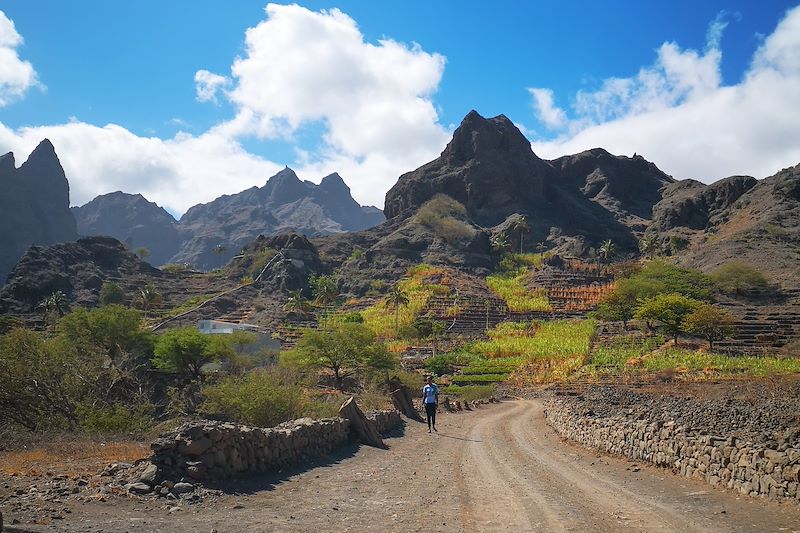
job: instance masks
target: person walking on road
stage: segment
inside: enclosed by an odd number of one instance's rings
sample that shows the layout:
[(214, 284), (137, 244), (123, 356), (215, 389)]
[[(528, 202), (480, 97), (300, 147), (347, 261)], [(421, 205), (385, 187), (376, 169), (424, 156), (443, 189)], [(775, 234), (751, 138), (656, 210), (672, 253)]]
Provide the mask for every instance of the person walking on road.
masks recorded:
[(436, 432), (438, 432), (436, 428), (436, 414), (438, 406), (438, 394), (439, 396), (438, 386), (433, 381), (432, 376), (427, 376), (427, 383), (423, 388), (423, 402), (427, 419), (428, 431), (431, 434), (431, 429)]

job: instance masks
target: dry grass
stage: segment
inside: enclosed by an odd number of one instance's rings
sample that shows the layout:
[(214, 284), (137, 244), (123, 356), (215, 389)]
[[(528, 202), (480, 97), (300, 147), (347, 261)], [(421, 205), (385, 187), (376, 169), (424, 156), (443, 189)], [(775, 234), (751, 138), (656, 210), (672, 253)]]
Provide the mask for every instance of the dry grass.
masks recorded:
[(149, 444), (143, 442), (131, 441), (101, 442), (86, 440), (60, 441), (27, 450), (0, 452), (0, 474), (30, 476), (52, 473), (71, 477), (95, 475), (107, 465), (114, 462), (132, 462), (150, 456)]

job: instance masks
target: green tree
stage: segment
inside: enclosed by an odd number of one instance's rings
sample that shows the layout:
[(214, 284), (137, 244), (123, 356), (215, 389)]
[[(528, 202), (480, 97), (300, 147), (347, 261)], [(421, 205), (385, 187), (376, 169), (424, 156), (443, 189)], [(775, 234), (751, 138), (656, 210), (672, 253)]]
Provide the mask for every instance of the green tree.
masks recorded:
[(598, 250), (598, 254), (599, 258), (604, 265), (608, 265), (611, 261), (617, 254), (617, 248), (615, 243), (610, 239), (608, 239), (603, 242)]
[(524, 234), (530, 230), (530, 227), (525, 216), (521, 216), (517, 218), (513, 224), (513, 229), (519, 233), (519, 251), (521, 255), (523, 252), (523, 238)]
[(446, 327), (443, 323), (435, 320), (432, 324), (432, 329), (430, 338), (432, 342), (432, 357), (437, 355), (439, 341), (441, 340), (444, 335), (446, 331)]
[(148, 257), (149, 258), (151, 254), (148, 248), (144, 247), (138, 247), (140, 248), (136, 248), (134, 252), (141, 260), (146, 261)]
[(113, 365), (120, 368), (133, 369), (139, 367), (147, 361), (153, 349), (153, 334), (144, 328), (140, 311), (114, 304), (91, 310), (80, 308), (64, 316), (58, 326), (59, 334), (80, 350), (84, 352), (93, 352), (106, 359)]
[(289, 295), (286, 302), (283, 307), (283, 309), (286, 313), (302, 317), (306, 317), (310, 315), (312, 310), (312, 307), (309, 301), (303, 296), (302, 291), (298, 289), (290, 291)]
[(202, 378), (202, 367), (208, 363), (230, 357), (233, 353), (232, 349), (221, 335), (206, 335), (191, 327), (171, 329), (159, 336), (155, 344), (154, 355), (152, 361), (155, 367), (179, 373), (197, 381)]
[(627, 322), (632, 319), (640, 301), (654, 296), (661, 291), (661, 286), (651, 280), (634, 277), (618, 281), (616, 287), (600, 301), (598, 308), (593, 314), (596, 318), (609, 321), (623, 321), (623, 327), (627, 327)]
[(678, 337), (684, 330), (684, 320), (703, 303), (677, 293), (658, 294), (658, 295), (643, 301), (638, 307), (634, 315), (635, 318), (648, 321), (652, 320), (661, 324), (665, 332), (673, 336), (675, 346), (678, 342)]
[(656, 292), (665, 293), (679, 293), (694, 299), (708, 301), (712, 300), (715, 287), (713, 280), (698, 270), (682, 268), (664, 261), (654, 260), (649, 262), (639, 271), (628, 279), (647, 282), (658, 288)]
[(54, 328), (57, 323), (59, 318), (65, 314), (68, 308), (68, 300), (65, 294), (61, 290), (56, 290), (43, 299), (39, 306), (43, 313), (43, 317), (46, 323), (49, 323)]
[(154, 307), (162, 303), (163, 299), (160, 293), (152, 283), (148, 283), (147, 285), (139, 290), (139, 294), (137, 295), (136, 304), (143, 310), (145, 317), (148, 317), (150, 311)]
[(769, 283), (765, 276), (756, 269), (746, 264), (738, 262), (730, 262), (721, 266), (711, 274), (711, 278), (722, 292), (729, 294), (745, 294), (755, 292), (766, 291), (769, 287)]
[(394, 321), (395, 337), (398, 337), (399, 329), (399, 308), (402, 306), (407, 306), (410, 301), (407, 293), (400, 288), (399, 284), (395, 284), (391, 290), (387, 294), (385, 298), (385, 305), (387, 308), (392, 307), (394, 308), (395, 319)]
[(493, 238), (491, 242), (492, 250), (496, 253), (501, 255), (507, 251), (510, 245), (507, 235), (503, 233), (499, 233)]
[(724, 309), (718, 306), (707, 304), (701, 304), (684, 319), (683, 326), (684, 330), (689, 333), (705, 339), (709, 342), (709, 350), (713, 350), (713, 343), (729, 337), (736, 333), (736, 326), (735, 328), (736, 317)]
[(309, 280), (309, 284), (311, 287), (315, 302), (320, 305), (328, 305), (336, 302), (340, 294), (337, 281), (334, 277), (326, 275), (320, 275), (318, 276), (312, 276)]
[(309, 328), (304, 330), (294, 349), (281, 353), (281, 364), (309, 369), (329, 369), (333, 374), (336, 387), (341, 390), (343, 386), (343, 379), (361, 369), (367, 367), (379, 370), (387, 370), (395, 365), (394, 361), (388, 353), (384, 344), (377, 341), (373, 332), (365, 325), (353, 323), (344, 323), (326, 330)]
[(121, 287), (117, 284), (112, 282), (104, 282), (101, 288), (99, 298), (101, 305), (123, 304), (125, 300), (125, 293)]
[(655, 235), (645, 235), (639, 242), (639, 249), (641, 254), (647, 258), (651, 258), (657, 253), (659, 246), (658, 240)]

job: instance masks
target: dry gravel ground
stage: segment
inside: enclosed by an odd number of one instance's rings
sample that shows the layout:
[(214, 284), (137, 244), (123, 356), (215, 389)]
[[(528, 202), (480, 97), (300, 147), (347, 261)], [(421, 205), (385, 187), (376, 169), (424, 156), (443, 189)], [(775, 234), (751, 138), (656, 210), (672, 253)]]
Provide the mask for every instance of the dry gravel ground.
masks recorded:
[(75, 505), (57, 524), (7, 527), (12, 517), (6, 516), (7, 531), (203, 532), (278, 531), (430, 532), (438, 531), (800, 531), (800, 506), (790, 503), (778, 504), (713, 489), (699, 481), (682, 478), (649, 466), (595, 453), (561, 440), (545, 423), (541, 404), (535, 400), (518, 400), (485, 407), (470, 413), (440, 415), (439, 434), (429, 435), (423, 424), (409, 423), (403, 437), (388, 439), (389, 451), (364, 447), (349, 449), (325, 463), (268, 479), (254, 479), (226, 487), (226, 494), (194, 505), (119, 499)]

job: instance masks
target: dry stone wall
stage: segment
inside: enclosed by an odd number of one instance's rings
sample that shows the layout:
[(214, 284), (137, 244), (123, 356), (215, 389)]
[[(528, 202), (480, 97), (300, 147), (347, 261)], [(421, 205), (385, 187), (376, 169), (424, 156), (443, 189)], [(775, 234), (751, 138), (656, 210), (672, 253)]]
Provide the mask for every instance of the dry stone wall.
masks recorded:
[(557, 397), (546, 401), (545, 415), (548, 422), (560, 435), (588, 447), (666, 468), (683, 476), (702, 479), (714, 486), (735, 490), (744, 495), (768, 497), (772, 499), (790, 499), (800, 501), (800, 446), (796, 446), (796, 434), (800, 428), (787, 429), (787, 438), (762, 442), (757, 442), (730, 435), (713, 435), (681, 424), (674, 419), (646, 420), (631, 412), (617, 410), (610, 413), (599, 414), (579, 398), (569, 397)]
[[(151, 444), (153, 454), (150, 460), (152, 466), (142, 482), (152, 486), (164, 480), (187, 478), (197, 481), (216, 480), (255, 473), (261, 473), (276, 470), (330, 453), (351, 440), (350, 421), (343, 418), (312, 419), (304, 418), (287, 422), (272, 428), (261, 428), (215, 421), (195, 421), (182, 425), (174, 431), (159, 438)], [(401, 424), (400, 414), (395, 411), (377, 411), (367, 415), (381, 433), (387, 433)]]

